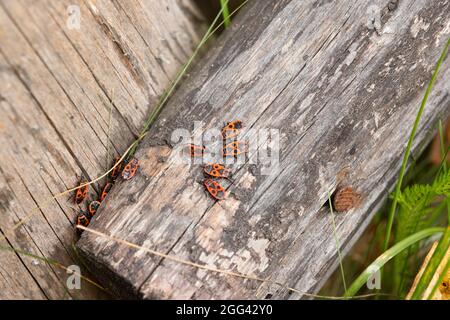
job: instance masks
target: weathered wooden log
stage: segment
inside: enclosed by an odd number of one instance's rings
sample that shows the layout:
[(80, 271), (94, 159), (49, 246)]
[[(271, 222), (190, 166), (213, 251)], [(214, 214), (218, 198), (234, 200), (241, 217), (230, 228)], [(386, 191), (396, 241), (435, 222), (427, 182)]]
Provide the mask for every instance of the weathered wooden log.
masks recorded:
[[(148, 114), (183, 63), (187, 60), (198, 42), (205, 24), (192, 1), (169, 1), (147, 0), (137, 1), (1, 0), (0, 5), (0, 244), (0, 298), (93, 298), (101, 296), (96, 288), (89, 288), (86, 282), (82, 282), (82, 290), (66, 290), (66, 270), (27, 255), (26, 253), (57, 261), (64, 266), (81, 264), (72, 248), (75, 233), (73, 225), (77, 212), (70, 207), (76, 206), (65, 197), (49, 203), (51, 197), (78, 184), (76, 174), (83, 175), (85, 179), (92, 179), (102, 174), (113, 160), (113, 154), (122, 153), (135, 138)], [(90, 193), (90, 199), (98, 197), (99, 185), (94, 185)], [(27, 221), (23, 227), (13, 230), (14, 226), (24, 217)], [(42, 208), (28, 218), (37, 205)], [(12, 248), (22, 251), (15, 253)]]
[[(188, 261), (280, 282), (301, 292), (315, 293), (337, 264), (337, 246), (333, 234), (328, 198), (340, 186), (351, 186), (359, 196), (354, 209), (336, 215), (336, 236), (344, 252), (350, 248), (386, 197), (395, 180), (410, 131), (427, 83), (450, 30), (450, 1), (378, 1), (376, 7), (370, 0), (348, 1), (288, 1), (270, 0), (250, 2), (206, 59), (179, 88), (147, 135), (136, 155), (141, 161), (140, 173), (132, 180), (119, 182), (91, 227), (106, 234)], [(207, 271), (150, 254), (85, 231), (78, 245), (85, 257), (104, 276), (103, 280), (119, 294), (148, 298), (275, 298), (299, 298), (303, 296), (274, 284)], [(244, 135), (251, 142), (257, 140), (250, 128), (272, 128), (280, 131), (280, 168), (261, 175), (262, 163), (250, 164), (248, 159), (257, 159), (256, 151), (250, 150), (245, 164), (233, 167), (233, 181), (227, 199), (215, 203), (206, 193), (202, 184), (202, 169), (198, 166), (180, 165), (175, 161), (177, 146), (171, 139), (174, 130), (180, 128), (193, 129), (194, 121), (203, 121), (204, 129), (221, 128), (223, 122), (239, 119), (245, 123)], [(448, 115), (450, 109), (449, 88), (450, 65), (447, 59), (426, 106), (413, 147), (413, 154), (419, 153), (435, 128), (436, 121)]]

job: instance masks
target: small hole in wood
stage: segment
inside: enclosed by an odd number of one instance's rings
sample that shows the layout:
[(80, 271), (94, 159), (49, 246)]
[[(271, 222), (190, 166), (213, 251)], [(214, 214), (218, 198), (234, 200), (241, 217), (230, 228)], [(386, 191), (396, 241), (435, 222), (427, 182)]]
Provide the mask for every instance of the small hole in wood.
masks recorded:
[(270, 293), (268, 293), (265, 297), (265, 299), (271, 299), (273, 295)]
[(353, 156), (354, 154), (355, 156), (355, 154), (357, 150), (357, 149), (356, 145), (353, 145), (349, 151), (349, 154)]
[(337, 191), (337, 189), (335, 189), (327, 194), (331, 195), (329, 200), (328, 195), (322, 207), (328, 209), (329, 212), (331, 208), (330, 207), (330, 198), (331, 200), (331, 204)]

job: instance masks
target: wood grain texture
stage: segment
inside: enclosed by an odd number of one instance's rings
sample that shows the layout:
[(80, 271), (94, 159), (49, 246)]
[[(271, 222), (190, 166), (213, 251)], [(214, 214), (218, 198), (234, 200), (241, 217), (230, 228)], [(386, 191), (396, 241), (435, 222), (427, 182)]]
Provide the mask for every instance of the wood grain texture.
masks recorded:
[[(140, 173), (131, 182), (119, 183), (90, 227), (125, 240), (189, 261), (281, 282), (304, 292), (316, 292), (336, 265), (337, 253), (329, 211), (324, 205), (339, 183), (350, 185), (361, 195), (360, 207), (336, 216), (337, 236), (344, 252), (356, 240), (386, 196), (395, 179), (410, 130), (426, 86), (443, 45), (449, 36), (450, 1), (401, 1), (398, 6), (388, 5), (388, 1), (378, 1), (382, 12), (382, 27), (376, 30), (369, 28), (367, 11), (372, 1), (278, 1), (250, 2), (213, 50), (176, 92), (137, 152), (141, 165)], [(103, 280), (119, 294), (148, 298), (221, 298), (291, 298), (301, 297), (275, 285), (209, 272), (157, 257), (85, 232), (78, 244), (85, 257), (104, 275)], [(177, 127), (192, 130), (194, 121), (204, 121), (204, 129), (221, 127), (223, 122), (241, 118), (247, 128), (274, 128), (280, 130), (280, 168), (267, 175), (260, 175), (261, 165), (245, 163), (233, 170), (233, 185), (228, 200), (214, 203), (206, 194), (201, 184), (201, 167), (175, 164), (171, 134)], [(447, 58), (424, 113), (413, 149), (414, 154), (419, 153), (435, 128), (436, 120), (450, 112), (449, 82), (450, 66)]]
[[(123, 152), (134, 140), (149, 112), (178, 70), (192, 52), (204, 28), (202, 16), (190, 0), (161, 2), (156, 0), (110, 1), (0, 0), (0, 145), (0, 235), (5, 235), (0, 245), (9, 249), (13, 248), (49, 259), (53, 259), (65, 266), (81, 263), (72, 247), (75, 241), (73, 225), (76, 213), (71, 207), (75, 206), (67, 197), (47, 202), (53, 196), (77, 184), (76, 174), (92, 179), (102, 174), (111, 163), (114, 155)], [(93, 298), (104, 297), (103, 293), (83, 282), (82, 290), (66, 290), (66, 270), (6, 249), (0, 252), (1, 277), (0, 288), (11, 287), (0, 291), (0, 298)], [(67, 9), (75, 4), (80, 10), (80, 29), (69, 29), (67, 22), (70, 17)], [(13, 232), (12, 227), (37, 206), (42, 208), (24, 225)], [(97, 198), (101, 185), (94, 185), (90, 192), (90, 198)]]

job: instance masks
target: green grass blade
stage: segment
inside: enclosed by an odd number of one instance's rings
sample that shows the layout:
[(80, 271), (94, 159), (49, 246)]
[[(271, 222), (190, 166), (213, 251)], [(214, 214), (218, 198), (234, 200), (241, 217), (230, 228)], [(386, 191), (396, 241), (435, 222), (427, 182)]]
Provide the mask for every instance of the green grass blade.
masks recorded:
[[(444, 135), (444, 131), (441, 119), (439, 121), (438, 128), (440, 141), (440, 149), (441, 159), (445, 159), (446, 154), (445, 149), (445, 143), (446, 143)], [(446, 172), (447, 168), (446, 161), (444, 160), (442, 163), (443, 168)]]
[(220, 4), (222, 9), (222, 12), (223, 20), (225, 28), (228, 28), (230, 24), (230, 16), (228, 6), (228, 0), (220, 0)]
[(428, 295), (428, 300), (431, 300), (433, 297), (437, 289), (438, 289), (440, 285), (443, 281), (447, 274), (447, 273), (450, 268), (450, 259), (448, 259), (445, 266), (440, 275), (438, 279), (429, 296)]
[(450, 243), (450, 227), (447, 227), (443, 237), (440, 240), (435, 250), (420, 279), (417, 285), (411, 298), (413, 300), (421, 299), (427, 287), (431, 281), (433, 277), (436, 272), (439, 265), (444, 258), (447, 250), (448, 250)]
[[(141, 135), (145, 134), (158, 115), (161, 110), (179, 82), (183, 77), (189, 67), (203, 46), (210, 38), (225, 22), (220, 22), (215, 28), (215, 26), (223, 12), (223, 8), (222, 7), (211, 24), (193, 53), (189, 58), (187, 62), (183, 65), (181, 69), (178, 73), (175, 79), (171, 84), (168, 89), (163, 95), (156, 108), (151, 114), (147, 120), (142, 131)], [(246, 0), (228, 15), (230, 17), (236, 13), (246, 4), (248, 0)]]
[(421, 105), (419, 109), (409, 138), (406, 150), (403, 158), (400, 173), (397, 182), (393, 199), (392, 204), (389, 211), (386, 231), (386, 235), (383, 247), (385, 252), (389, 245), (389, 243), (393, 222), (397, 207), (398, 201), (398, 197), (400, 193), (402, 185), (404, 175), (406, 170), (407, 164), (408, 159), (410, 155), (413, 141), (415, 137), (421, 117), (429, 96), (431, 92), (439, 70), (447, 54), (450, 43), (450, 38), (445, 45), (426, 90), (425, 94), (422, 100)]
[(146, 132), (154, 121), (170, 96), (175, 88), (186, 72), (186, 71), (191, 64), (198, 53), (212, 33), (217, 22), (222, 13), (221, 9), (211, 24), (193, 53), (189, 58), (187, 62), (183, 65), (181, 69), (178, 73), (175, 79), (171, 84), (168, 90), (163, 94), (162, 99), (154, 110), (150, 115), (146, 122), (142, 131), (142, 134)]
[(342, 260), (343, 261), (340, 249), (340, 245), (339, 240), (337, 236), (336, 230), (336, 226), (335, 222), (333, 209), (331, 200), (331, 196), (329, 193), (328, 197), (330, 209), (332, 223), (333, 229), (333, 234), (335, 239), (337, 250), (339, 261), (340, 268), (344, 289), (344, 291), (347, 291), (347, 287), (345, 278), (345, 274)]
[[(447, 170), (447, 160), (448, 148), (446, 153), (445, 149), (446, 141), (446, 140), (444, 136), (444, 131), (441, 119), (439, 122), (439, 129), (440, 145), (441, 161), (442, 171), (443, 169), (446, 174)], [(447, 203), (447, 219), (449, 225), (450, 223), (450, 200), (447, 198), (445, 202)]]
[(387, 250), (382, 254), (364, 270), (352, 284), (349, 288), (345, 293), (344, 297), (349, 297), (354, 296), (367, 281), (372, 274), (374, 270), (380, 270), (384, 265), (398, 254), (412, 245), (423, 239), (436, 234), (443, 233), (445, 229), (443, 228), (429, 228), (420, 231), (404, 239)]

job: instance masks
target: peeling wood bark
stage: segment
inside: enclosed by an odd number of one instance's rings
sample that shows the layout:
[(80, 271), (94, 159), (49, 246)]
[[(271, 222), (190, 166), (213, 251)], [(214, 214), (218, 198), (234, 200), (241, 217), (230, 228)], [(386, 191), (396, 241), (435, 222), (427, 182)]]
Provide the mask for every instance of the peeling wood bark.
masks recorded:
[[(46, 203), (49, 198), (77, 184), (76, 174), (92, 179), (102, 174), (115, 154), (123, 152), (135, 138), (149, 112), (178, 70), (192, 52), (204, 27), (203, 18), (191, 1), (105, 1), (0, 0), (0, 7), (0, 158), (0, 238), (3, 233), (7, 238), (0, 241), (0, 247), (13, 248), (49, 259), (53, 259), (66, 266), (74, 264), (82, 265), (72, 247), (75, 240), (73, 225), (76, 213), (72, 208), (74, 204), (65, 197)], [(47, 299), (104, 297), (103, 293), (83, 282), (81, 290), (66, 290), (67, 271), (21, 254), (0, 250), (0, 298), (34, 298)], [(67, 8), (72, 4), (80, 8), (81, 18), (80, 29), (69, 29)], [(25, 225), (13, 232), (8, 232), (38, 204), (42, 208)], [(90, 198), (97, 198), (100, 186), (96, 185), (90, 191)]]
[[(337, 236), (345, 252), (364, 229), (394, 183), (410, 130), (425, 89), (443, 45), (449, 36), (450, 1), (401, 1), (395, 9), (385, 1), (380, 1), (382, 27), (376, 30), (367, 27), (367, 11), (372, 1), (278, 1), (250, 2), (208, 57), (180, 87), (146, 137), (137, 154), (142, 163), (140, 173), (131, 181), (119, 183), (92, 224), (92, 228), (139, 245), (189, 261), (278, 281), (303, 292), (316, 292), (336, 265), (337, 253), (329, 211), (323, 206), (340, 183), (351, 185), (362, 197), (358, 208), (336, 216)], [(264, 298), (270, 294), (275, 299), (301, 297), (275, 285), (217, 274), (156, 257), (85, 232), (77, 246), (103, 276), (103, 280), (119, 294), (148, 298), (199, 299)], [(204, 121), (204, 129), (221, 127), (223, 121), (242, 119), (247, 128), (275, 128), (281, 131), (280, 169), (267, 175), (260, 175), (261, 166), (247, 163), (234, 168), (234, 182), (227, 200), (216, 203), (206, 196), (201, 183), (201, 167), (175, 165), (170, 134), (177, 128), (192, 129), (194, 121)], [(446, 117), (450, 110), (449, 88), (450, 66), (447, 58), (425, 110), (412, 152), (418, 154), (434, 129), (437, 119)], [(253, 142), (256, 136), (247, 136)]]

